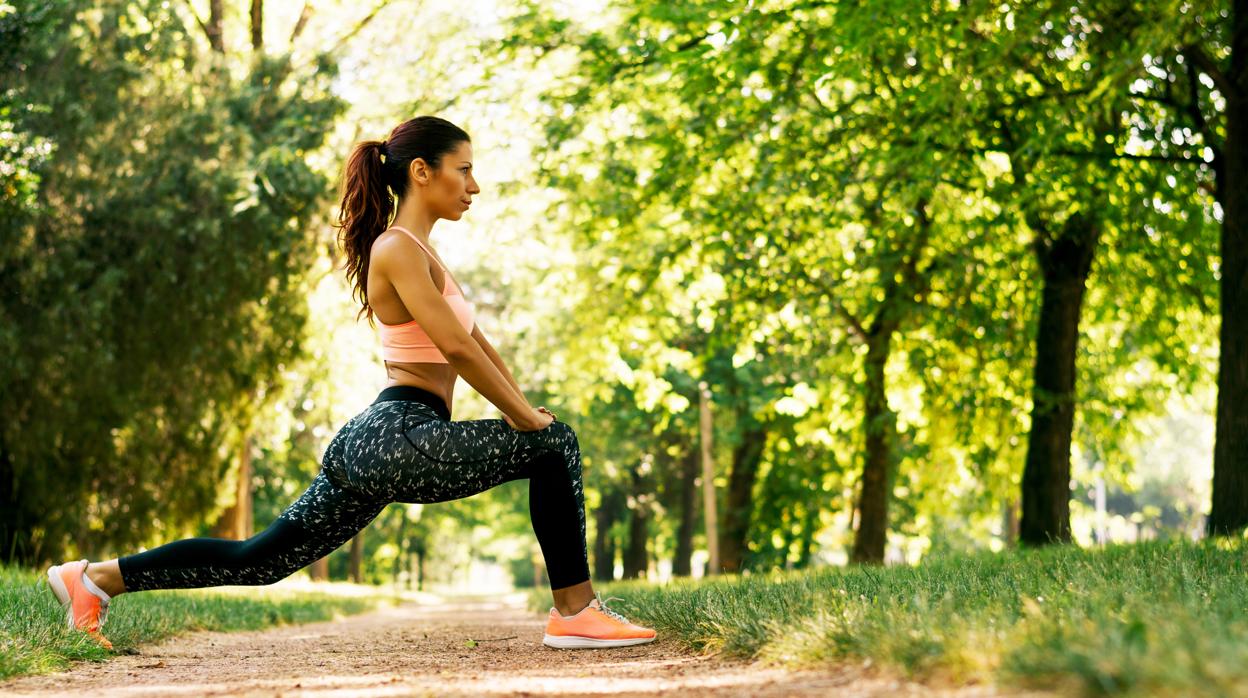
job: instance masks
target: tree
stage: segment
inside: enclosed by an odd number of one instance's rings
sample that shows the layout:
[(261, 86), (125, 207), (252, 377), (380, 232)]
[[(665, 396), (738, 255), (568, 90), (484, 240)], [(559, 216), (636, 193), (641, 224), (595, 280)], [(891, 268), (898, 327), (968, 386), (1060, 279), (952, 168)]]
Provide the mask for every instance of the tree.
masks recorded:
[(166, 3), (105, 1), (29, 3), (0, 17), (6, 42), (4, 113), (23, 155), (19, 189), (5, 188), (0, 269), (0, 346), (9, 360), (0, 374), (0, 481), (0, 541), (7, 559), (30, 561), (60, 558), (76, 543), (85, 556), (162, 540), (191, 528), (217, 507), (218, 486), (262, 404), (254, 399), (280, 384), (279, 366), (299, 355), (306, 310), (301, 278), (314, 257), (316, 241), (305, 224), (328, 198), (329, 181), (299, 155), (320, 145), (343, 103), (328, 92), (335, 66), (320, 59), (310, 69), (292, 70), (289, 56), (256, 56), (244, 78), (233, 78), (190, 42), (177, 8)]

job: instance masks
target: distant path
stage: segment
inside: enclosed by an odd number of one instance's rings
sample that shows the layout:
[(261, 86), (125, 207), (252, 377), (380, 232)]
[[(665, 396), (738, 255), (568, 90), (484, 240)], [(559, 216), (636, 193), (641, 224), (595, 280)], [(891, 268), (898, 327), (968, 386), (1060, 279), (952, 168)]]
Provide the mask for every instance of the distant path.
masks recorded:
[[(79, 662), (69, 672), (13, 679), (0, 685), (2, 695), (192, 696), (646, 696), (673, 695), (688, 696), (984, 696), (1007, 695), (989, 688), (935, 689), (872, 676), (855, 665), (835, 671), (796, 672), (694, 655), (666, 637), (646, 645), (608, 650), (555, 650), (541, 645), (544, 617), (525, 611), (515, 597), (499, 600), (448, 600), (435, 605), (410, 602), (336, 620), (247, 632), (197, 631), (139, 648), (139, 655), (120, 655), (105, 663)], [(469, 649), (466, 639), (486, 640)]]

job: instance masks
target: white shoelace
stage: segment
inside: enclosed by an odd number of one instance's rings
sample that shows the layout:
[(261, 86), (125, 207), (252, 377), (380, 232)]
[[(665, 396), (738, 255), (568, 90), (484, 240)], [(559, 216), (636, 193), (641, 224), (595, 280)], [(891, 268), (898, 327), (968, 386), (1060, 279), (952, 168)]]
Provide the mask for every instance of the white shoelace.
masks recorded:
[(619, 597), (609, 597), (605, 600), (601, 598), (600, 594), (596, 592), (599, 603), (598, 609), (605, 614), (624, 623), (629, 623), (630, 621), (624, 616), (618, 612), (606, 606), (606, 601), (614, 599), (625, 600)]

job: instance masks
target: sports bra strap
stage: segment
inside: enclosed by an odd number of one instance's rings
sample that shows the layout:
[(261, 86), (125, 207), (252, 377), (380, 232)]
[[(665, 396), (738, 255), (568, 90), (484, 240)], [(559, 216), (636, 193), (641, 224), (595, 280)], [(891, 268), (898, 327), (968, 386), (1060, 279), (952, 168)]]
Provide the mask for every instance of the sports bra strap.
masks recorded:
[(431, 258), (442, 268), (444, 272), (450, 273), (446, 268), (420, 239), (407, 229), (397, 225), (392, 225), (391, 228), (400, 230), (409, 236), (420, 245)]

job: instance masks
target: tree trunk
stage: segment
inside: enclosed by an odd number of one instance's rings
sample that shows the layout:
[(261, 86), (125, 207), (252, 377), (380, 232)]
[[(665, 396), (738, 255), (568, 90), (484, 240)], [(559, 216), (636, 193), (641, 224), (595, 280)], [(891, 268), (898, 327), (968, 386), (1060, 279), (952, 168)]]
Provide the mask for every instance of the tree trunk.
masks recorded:
[(807, 506), (803, 522), (802, 532), (799, 541), (799, 549), (795, 567), (800, 569), (809, 566), (814, 547), (814, 539), (817, 533), (820, 520), (820, 508), (816, 506)]
[(547, 576), (545, 571), (544, 560), (540, 555), (534, 555), (532, 559), (534, 572), (534, 587), (539, 588), (546, 586)]
[(315, 561), (310, 565), (309, 570), (310, 578), (314, 581), (328, 581), (329, 577), (328, 559), (328, 555)]
[(392, 579), (394, 584), (398, 584), (402, 570), (402, 564), (405, 558), (408, 543), (406, 532), (408, 525), (408, 517), (406, 509), (402, 509), (399, 529), (396, 538), (398, 549), (392, 568)]
[(733, 450), (732, 465), (724, 517), (724, 523), (720, 543), (721, 570), (728, 572), (740, 572), (743, 568), (753, 507), (753, 490), (768, 431), (752, 423), (743, 433), (741, 442)]
[(250, 7), (250, 17), (251, 45), (254, 51), (259, 52), (263, 49), (263, 0), (251, 0)]
[(699, 453), (697, 449), (690, 447), (681, 461), (681, 471), (680, 520), (676, 534), (676, 547), (672, 565), (673, 576), (690, 576), (692, 572), (693, 537), (696, 526), (697, 480), (699, 469)]
[(416, 581), (416, 588), (419, 592), (424, 590), (425, 572), (424, 568), (427, 549), (424, 540), (415, 541)]
[(883, 563), (888, 525), (888, 505), (891, 493), (893, 451), (891, 446), (895, 441), (895, 417), (888, 405), (885, 389), (885, 369), (891, 350), (892, 327), (886, 326), (872, 333), (868, 340), (868, 351), (864, 366), (866, 377), (863, 424), (865, 440), (865, 459), (858, 506), (859, 523), (851, 555), (851, 563)]
[(363, 547), (363, 540), (366, 529), (362, 529), (351, 539), (351, 543), (349, 557), (349, 577), (352, 582), (359, 584), (363, 583), (362, 567)]
[(648, 569), (648, 535), (649, 507), (645, 493), (639, 491), (643, 485), (643, 480), (634, 473), (635, 493), (633, 499), (634, 503), (630, 510), (629, 538), (623, 561), (623, 579), (645, 579)]
[(700, 456), (702, 471), (703, 504), (705, 521), (704, 530), (708, 547), (707, 576), (720, 573), (721, 568), (716, 491), (714, 481), (714, 466), (712, 444), (712, 435), (711, 395), (708, 384), (702, 380), (699, 384), (699, 410)]
[(613, 489), (604, 490), (602, 501), (595, 513), (596, 532), (594, 541), (593, 578), (597, 581), (610, 581), (614, 579), (615, 550), (614, 540), (611, 536), (611, 528), (618, 516), (619, 494)]
[(1226, 96), (1226, 135), (1222, 156), (1224, 160), (1216, 187), (1223, 214), (1221, 234), (1221, 303), (1220, 356), (1211, 512), (1207, 522), (1209, 535), (1234, 535), (1248, 525), (1248, 404), (1244, 401), (1248, 393), (1248, 0), (1237, 0), (1233, 12), (1231, 45), (1233, 49), (1227, 78), (1233, 89)]
[(16, 469), (13, 462), (11, 453), (2, 441), (4, 435), (0, 434), (0, 547), (0, 559), (9, 564), (24, 563), (28, 564), (37, 557), (31, 549), (23, 545), (31, 539), (28, 530), (23, 534), (24, 525)]
[(223, 0), (210, 0), (209, 6), (210, 12), (209, 22), (203, 28), (213, 50), (218, 53), (224, 53), (223, 24)]
[(237, 469), (237, 479), (235, 489), (235, 502), (220, 514), (214, 528), (214, 536), (220, 538), (243, 540), (252, 537), (254, 530), (252, 491), (251, 438), (249, 434), (245, 434), (242, 440)]
[(1006, 546), (1011, 548), (1016, 547), (1018, 540), (1019, 527), (1018, 512), (1018, 505), (1016, 500), (1012, 498), (1007, 498), (1003, 508), (1003, 539)]
[(1049, 242), (1042, 229), (1037, 231), (1035, 250), (1043, 276), (1042, 299), (1036, 339), (1031, 427), (1022, 483), (1019, 541), (1024, 545), (1041, 545), (1053, 542), (1069, 542), (1071, 538), (1069, 512), (1070, 484), (1070, 450), (1076, 403), (1076, 357), (1081, 307), (1099, 236), (1099, 222), (1080, 211), (1068, 217), (1059, 236)]

